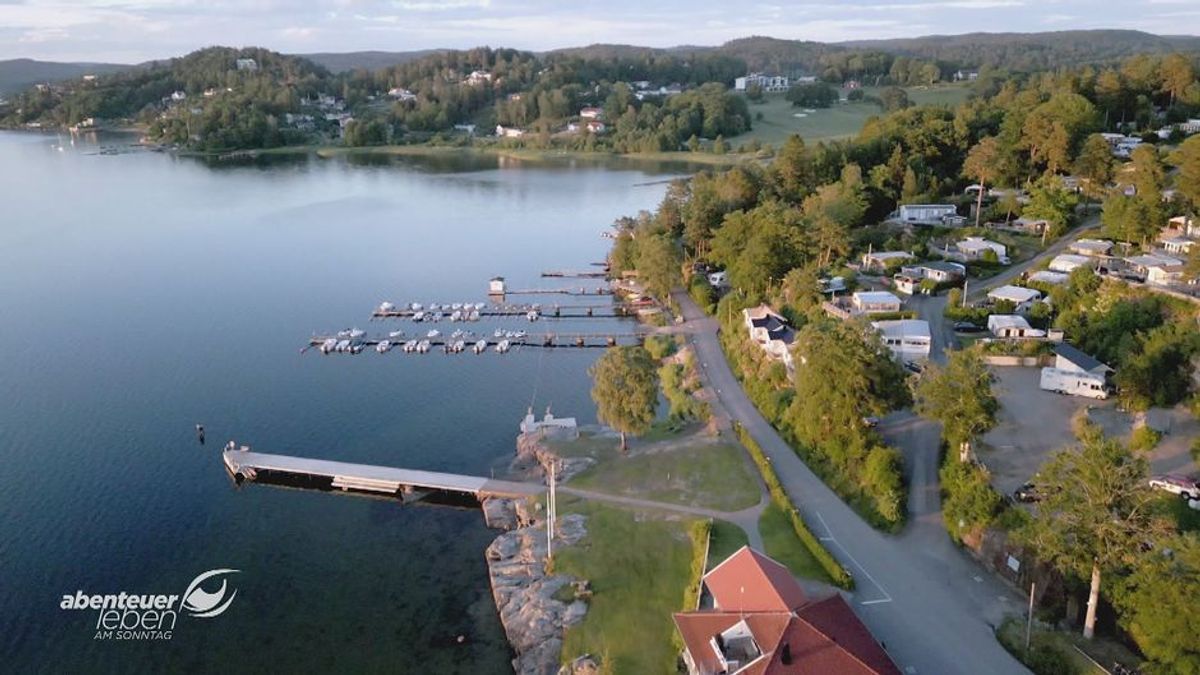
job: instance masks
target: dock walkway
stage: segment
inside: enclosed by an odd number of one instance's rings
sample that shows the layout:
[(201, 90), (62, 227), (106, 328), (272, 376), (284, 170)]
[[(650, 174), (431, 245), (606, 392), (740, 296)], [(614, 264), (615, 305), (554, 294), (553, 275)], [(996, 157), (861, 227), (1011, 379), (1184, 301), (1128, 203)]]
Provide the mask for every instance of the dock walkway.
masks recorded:
[(546, 489), (544, 485), (456, 474), (378, 466), (253, 452), (247, 446), (235, 447), (231, 444), (223, 451), (223, 460), (231, 475), (240, 480), (255, 480), (262, 471), (287, 477), (331, 479), (331, 488), (359, 490), (374, 493), (399, 495), (414, 489), (454, 492), (473, 495), (482, 500), (488, 497), (503, 497), (520, 498), (543, 494)]

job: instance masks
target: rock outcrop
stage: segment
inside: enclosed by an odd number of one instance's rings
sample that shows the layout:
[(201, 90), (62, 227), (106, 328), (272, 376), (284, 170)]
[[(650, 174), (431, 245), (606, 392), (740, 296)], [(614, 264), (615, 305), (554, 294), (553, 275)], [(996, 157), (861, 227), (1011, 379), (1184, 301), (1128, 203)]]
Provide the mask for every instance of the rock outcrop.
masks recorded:
[[(565, 629), (581, 620), (587, 610), (587, 604), (577, 598), (577, 580), (567, 575), (545, 573), (546, 534), (543, 522), (535, 525), (527, 524), (500, 535), (489, 547), (486, 554), (493, 596), (508, 639), (517, 655), (512, 664), (517, 675), (553, 675), (558, 672)], [(584, 516), (570, 513), (558, 519), (555, 546), (567, 546), (578, 542), (586, 533)], [(513, 519), (520, 520), (519, 509), (513, 504)], [(498, 511), (504, 507), (498, 504), (491, 508)]]
[(552, 450), (546, 442), (555, 438), (554, 434), (544, 430), (535, 433), (521, 434), (516, 438), (517, 453), (510, 466), (510, 472), (526, 479), (545, 478), (545, 468), (552, 462), (556, 463), (556, 477), (558, 482), (564, 482), (595, 464), (596, 460), (590, 457), (562, 457)]

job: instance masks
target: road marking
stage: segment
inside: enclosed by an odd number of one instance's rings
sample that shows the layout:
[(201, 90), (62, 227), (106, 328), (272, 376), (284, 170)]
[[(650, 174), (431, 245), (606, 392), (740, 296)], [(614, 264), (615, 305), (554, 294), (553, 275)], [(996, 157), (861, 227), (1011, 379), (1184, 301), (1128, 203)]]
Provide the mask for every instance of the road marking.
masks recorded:
[(887, 599), (881, 599), (868, 601), (864, 601), (859, 604), (863, 605), (871, 605), (885, 603), (889, 603), (893, 601), (889, 598)]
[(836, 545), (850, 562), (861, 571), (864, 576), (885, 596), (884, 599), (863, 602), (860, 604), (875, 604), (892, 601), (892, 597), (848, 551), (833, 537), (832, 532), (823, 518), (819, 511), (815, 510), (813, 512), (829, 536), (826, 538), (820, 538), (824, 541), (829, 541)]

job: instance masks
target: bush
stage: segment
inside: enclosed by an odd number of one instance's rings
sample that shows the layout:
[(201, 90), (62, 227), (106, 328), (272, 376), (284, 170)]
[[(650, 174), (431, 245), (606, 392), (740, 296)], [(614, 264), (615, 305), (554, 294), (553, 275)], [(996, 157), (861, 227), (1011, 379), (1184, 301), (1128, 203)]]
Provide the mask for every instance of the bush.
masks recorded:
[(854, 581), (848, 570), (843, 567), (821, 543), (819, 539), (813, 534), (791, 501), (761, 447), (740, 424), (735, 424), (735, 428), (740, 440), (750, 453), (767, 487), (773, 501), (788, 515), (797, 536), (838, 587), (849, 590), (854, 588)]
[(695, 275), (689, 283), (688, 291), (690, 296), (696, 303), (706, 314), (711, 315), (715, 312), (718, 298), (716, 289), (710, 284), (706, 278), (701, 275)]
[(946, 453), (939, 474), (943, 496), (943, 516), (947, 530), (955, 541), (961, 543), (965, 534), (982, 529), (993, 523), (1004, 507), (1003, 497), (991, 487), (987, 472), (977, 464), (959, 461), (958, 457), (952, 453)]
[(1136, 452), (1150, 452), (1158, 443), (1161, 439), (1162, 434), (1156, 430), (1147, 425), (1143, 425), (1134, 429), (1131, 435), (1129, 445), (1131, 449)]
[(656, 360), (660, 360), (675, 353), (676, 349), (676, 344), (673, 336), (667, 335), (654, 335), (646, 339), (645, 344), (645, 348), (652, 358)]

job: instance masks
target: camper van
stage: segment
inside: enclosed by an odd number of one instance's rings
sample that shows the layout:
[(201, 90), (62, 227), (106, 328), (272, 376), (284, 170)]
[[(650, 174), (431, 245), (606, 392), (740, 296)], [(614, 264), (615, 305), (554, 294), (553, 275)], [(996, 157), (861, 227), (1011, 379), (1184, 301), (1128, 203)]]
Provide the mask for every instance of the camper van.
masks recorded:
[(1058, 393), (1100, 399), (1107, 399), (1110, 392), (1103, 378), (1090, 373), (1071, 370), (1064, 370), (1052, 367), (1043, 367), (1041, 374), (1040, 385), (1041, 389)]

